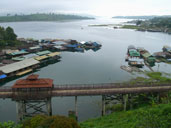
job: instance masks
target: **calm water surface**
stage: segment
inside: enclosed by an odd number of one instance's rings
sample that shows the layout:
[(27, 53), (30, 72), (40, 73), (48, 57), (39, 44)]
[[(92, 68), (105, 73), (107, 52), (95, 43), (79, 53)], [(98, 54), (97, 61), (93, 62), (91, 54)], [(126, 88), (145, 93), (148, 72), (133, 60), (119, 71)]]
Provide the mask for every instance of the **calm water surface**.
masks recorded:
[[(135, 77), (135, 75), (132, 75), (120, 69), (120, 65), (126, 65), (125, 61), (125, 56), (128, 45), (132, 44), (138, 47), (143, 47), (150, 51), (151, 53), (161, 51), (164, 44), (165, 45), (171, 45), (171, 36), (163, 33), (138, 32), (133, 30), (115, 29), (111, 29), (100, 27), (88, 27), (89, 24), (109, 24), (113, 23), (118, 24), (127, 20), (121, 19), (111, 19), (105, 20), (100, 19), (96, 20), (91, 20), (68, 22), (28, 22), (6, 23), (0, 23), (0, 25), (5, 27), (9, 26), (13, 27), (16, 33), (19, 37), (40, 39), (45, 38), (75, 39), (79, 41), (96, 41), (102, 44), (102, 48), (95, 52), (91, 50), (87, 51), (83, 53), (65, 52), (61, 52), (61, 61), (59, 62), (40, 69), (40, 71), (36, 72), (41, 77), (48, 77), (54, 79), (54, 84), (86, 84), (99, 83), (120, 82), (128, 80)], [(84, 97), (78, 97), (78, 112), (79, 120), (81, 121), (91, 118), (100, 116), (101, 113), (100, 108), (101, 97), (99, 96), (91, 97), (88, 96)], [(53, 109), (53, 114), (67, 115), (69, 110), (74, 110), (74, 97), (58, 97), (52, 99)], [(16, 120), (16, 111), (15, 102), (9, 99), (5, 100), (0, 100), (0, 121)], [(152, 68), (156, 71), (161, 71), (171, 73), (171, 66), (167, 64), (161, 63)], [(6, 86), (10, 86), (17, 80), (15, 80), (3, 85)], [(149, 70), (148, 68), (144, 67), (144, 70)], [(85, 29), (80, 29), (83, 27)]]

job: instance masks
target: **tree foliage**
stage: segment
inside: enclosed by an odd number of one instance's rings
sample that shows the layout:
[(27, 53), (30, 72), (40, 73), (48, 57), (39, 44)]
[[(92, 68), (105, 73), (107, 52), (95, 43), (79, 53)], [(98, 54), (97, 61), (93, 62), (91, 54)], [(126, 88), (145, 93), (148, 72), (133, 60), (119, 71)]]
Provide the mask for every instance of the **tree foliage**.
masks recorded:
[(12, 121), (8, 121), (8, 122), (1, 123), (0, 121), (0, 128), (22, 128), (22, 124), (16, 124), (16, 123)]
[(93, 18), (83, 16), (73, 15), (60, 14), (50, 13), (49, 14), (43, 13), (36, 13), (38, 14), (22, 15), (6, 16), (1, 16), (0, 18), (0, 22), (11, 22), (26, 21), (56, 21), (71, 20), (75, 20), (90, 19), (95, 19)]
[(11, 27), (7, 27), (6, 30), (4, 27), (0, 27), (0, 46), (14, 46), (17, 42), (17, 36), (14, 32), (14, 31)]
[(36, 116), (35, 116), (29, 119), (26, 119), (23, 123), (23, 128), (80, 128), (76, 121), (74, 119), (68, 118), (64, 116), (48, 116), (42, 115), (38, 115)]

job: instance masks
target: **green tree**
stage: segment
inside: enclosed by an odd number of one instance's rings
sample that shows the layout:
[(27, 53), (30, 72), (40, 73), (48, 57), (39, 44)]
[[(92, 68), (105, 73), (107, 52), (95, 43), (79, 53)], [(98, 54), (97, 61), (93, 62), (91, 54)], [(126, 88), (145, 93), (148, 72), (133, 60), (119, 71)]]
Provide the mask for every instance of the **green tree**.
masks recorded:
[(5, 29), (2, 27), (0, 27), (0, 40), (4, 40), (5, 36)]
[(15, 41), (17, 37), (17, 36), (14, 32), (14, 31), (11, 27), (7, 27), (6, 30), (5, 36), (5, 40)]

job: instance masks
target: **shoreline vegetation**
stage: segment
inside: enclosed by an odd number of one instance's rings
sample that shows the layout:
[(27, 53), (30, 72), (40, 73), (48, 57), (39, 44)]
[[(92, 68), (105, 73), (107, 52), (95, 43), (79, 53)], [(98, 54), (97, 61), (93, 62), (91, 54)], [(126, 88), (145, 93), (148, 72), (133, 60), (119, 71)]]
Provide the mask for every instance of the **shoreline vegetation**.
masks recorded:
[(129, 21), (125, 23), (121, 24), (101, 24), (93, 25), (89, 25), (89, 27), (113, 27), (115, 29), (133, 29), (139, 31), (141, 31), (146, 32), (144, 31), (153, 32), (161, 32), (169, 34), (171, 34), (171, 17), (166, 17), (162, 16), (164, 17), (155, 17), (151, 19), (141, 20), (135, 20)]
[(157, 17), (163, 18), (164, 17), (171, 17), (171, 15), (165, 15), (161, 16), (153, 15), (147, 15), (149, 16), (145, 15), (143, 16), (115, 16), (111, 18), (115, 18), (126, 19), (151, 19)]
[(21, 22), (36, 21), (63, 21), (78, 20), (83, 20), (94, 19), (93, 17), (89, 17), (76, 15), (62, 14), (48, 13), (50, 14), (42, 13), (38, 13), (36, 14), (20, 15), (15, 14), (15, 15), (0, 16), (0, 22)]

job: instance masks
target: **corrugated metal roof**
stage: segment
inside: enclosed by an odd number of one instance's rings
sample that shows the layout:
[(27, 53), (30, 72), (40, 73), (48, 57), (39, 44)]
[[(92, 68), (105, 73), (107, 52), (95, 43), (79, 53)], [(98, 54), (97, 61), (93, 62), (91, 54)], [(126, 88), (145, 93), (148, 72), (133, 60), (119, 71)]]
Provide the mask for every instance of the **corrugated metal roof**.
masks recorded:
[(37, 56), (39, 55), (33, 54), (30, 54), (22, 56), (27, 59), (30, 58), (32, 58)]
[(48, 58), (49, 57), (45, 55), (43, 56), (39, 56), (35, 57), (35, 60), (39, 60), (37, 61), (43, 60)]
[(31, 66), (37, 64), (41, 63), (33, 58), (29, 58), (31, 59), (26, 59), (22, 61), (14, 63), (0, 67), (0, 71), (2, 71), (7, 74), (21, 69)]
[(13, 57), (12, 60), (17, 61), (21, 61), (25, 59), (24, 57)]
[(48, 56), (52, 57), (55, 56), (60, 55), (60, 52), (53, 52), (55, 53), (51, 53), (46, 56)]
[(22, 51), (14, 52), (10, 53), (10, 55), (18, 55), (22, 54), (26, 54), (29, 53), (23, 50)]
[(28, 49), (32, 50), (39, 49), (42, 47), (38, 46), (34, 46), (36, 47), (31, 47)]
[(141, 55), (145, 58), (151, 57), (150, 56), (152, 55), (148, 52), (145, 53)]
[(40, 56), (50, 54), (51, 52), (47, 50), (45, 51), (35, 53)]
[(28, 69), (28, 70), (23, 71), (16, 74), (18, 76), (19, 76), (23, 75), (32, 71), (32, 69)]
[(129, 52), (130, 56), (135, 57), (139, 57), (140, 55), (140, 53), (133, 49), (129, 50)]

